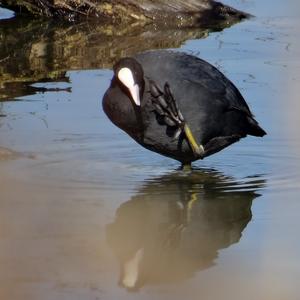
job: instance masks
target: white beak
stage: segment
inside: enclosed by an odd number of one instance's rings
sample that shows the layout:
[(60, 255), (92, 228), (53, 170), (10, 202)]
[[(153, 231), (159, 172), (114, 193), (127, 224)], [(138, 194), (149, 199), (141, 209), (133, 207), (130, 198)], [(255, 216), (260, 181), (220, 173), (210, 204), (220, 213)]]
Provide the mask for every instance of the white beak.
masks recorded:
[(138, 106), (140, 106), (140, 95), (139, 86), (136, 84), (132, 85), (134, 86), (128, 87), (133, 100), (134, 100), (135, 104)]
[(127, 288), (133, 288), (135, 287), (140, 276), (140, 264), (143, 258), (144, 254), (144, 249), (140, 248), (134, 255), (131, 259), (124, 263), (124, 274), (122, 280), (122, 284)]
[(129, 90), (132, 98), (137, 106), (140, 106), (140, 94), (139, 87), (134, 81), (133, 75), (131, 70), (128, 68), (121, 68), (117, 75), (119, 79)]

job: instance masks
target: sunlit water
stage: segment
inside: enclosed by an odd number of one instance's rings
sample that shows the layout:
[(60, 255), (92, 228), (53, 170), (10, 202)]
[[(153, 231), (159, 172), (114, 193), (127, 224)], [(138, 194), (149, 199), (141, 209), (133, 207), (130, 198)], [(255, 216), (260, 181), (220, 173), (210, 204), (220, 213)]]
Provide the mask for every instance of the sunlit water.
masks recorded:
[(299, 134), (300, 114), (299, 94), (300, 68), (299, 26), (300, 8), (296, 1), (253, 1), (232, 0), (227, 3), (258, 16), (220, 32), (210, 33), (206, 39), (189, 40), (178, 50), (191, 53), (205, 59), (220, 68), (239, 88), (268, 135), (262, 139), (249, 137), (217, 154), (194, 164), (195, 169), (190, 172), (179, 171), (177, 162), (143, 149), (117, 128), (112, 125), (103, 113), (101, 103), (102, 96), (109, 84), (113, 72), (106, 69), (67, 71), (62, 82), (33, 82), (31, 87), (36, 93), (24, 92), (24, 96), (0, 103), (0, 299), (181, 299), (240, 299), (299, 300), (300, 256), (300, 244), (298, 240), (300, 224), (300, 138)]

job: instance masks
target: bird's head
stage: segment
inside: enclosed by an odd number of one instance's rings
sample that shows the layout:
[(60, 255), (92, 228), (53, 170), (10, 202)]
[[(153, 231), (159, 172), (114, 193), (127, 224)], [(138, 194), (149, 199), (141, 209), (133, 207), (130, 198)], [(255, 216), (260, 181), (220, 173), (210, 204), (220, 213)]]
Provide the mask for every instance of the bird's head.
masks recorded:
[(139, 62), (133, 58), (127, 57), (123, 58), (116, 63), (113, 68), (116, 80), (127, 92), (129, 92), (130, 97), (134, 102), (135, 106), (141, 106), (141, 96), (143, 92), (144, 86), (144, 76), (143, 69)]

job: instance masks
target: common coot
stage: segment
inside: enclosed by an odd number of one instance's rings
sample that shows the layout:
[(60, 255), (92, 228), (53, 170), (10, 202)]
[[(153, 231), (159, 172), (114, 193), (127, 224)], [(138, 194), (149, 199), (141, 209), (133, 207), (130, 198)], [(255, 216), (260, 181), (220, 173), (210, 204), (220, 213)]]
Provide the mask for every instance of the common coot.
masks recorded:
[(254, 118), (246, 102), (241, 94), (231, 81), (224, 76), (218, 69), (200, 58), (183, 53), (164, 50), (155, 50), (120, 59), (114, 66), (114, 75), (110, 85), (103, 98), (103, 109), (111, 121), (117, 126), (123, 130), (142, 146), (148, 149), (180, 161), (184, 165), (189, 164), (193, 161), (204, 158), (221, 150), (248, 135), (263, 137), (266, 133)]

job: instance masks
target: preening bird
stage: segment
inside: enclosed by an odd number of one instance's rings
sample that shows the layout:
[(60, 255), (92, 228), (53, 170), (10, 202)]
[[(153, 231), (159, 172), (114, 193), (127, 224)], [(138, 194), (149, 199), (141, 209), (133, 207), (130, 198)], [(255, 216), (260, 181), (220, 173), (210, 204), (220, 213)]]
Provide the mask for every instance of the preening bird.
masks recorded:
[(266, 133), (255, 119), (242, 95), (230, 80), (225, 77), (219, 70), (207, 62), (197, 57), (183, 53), (164, 50), (155, 50), (120, 59), (114, 66), (114, 75), (110, 85), (103, 98), (103, 108), (106, 114), (112, 122), (145, 148), (177, 160), (185, 166), (198, 159), (202, 159), (221, 150), (248, 135), (263, 137)]

